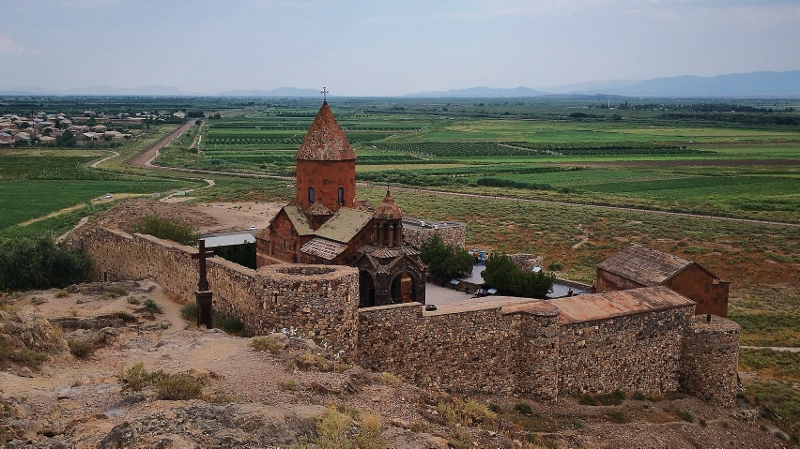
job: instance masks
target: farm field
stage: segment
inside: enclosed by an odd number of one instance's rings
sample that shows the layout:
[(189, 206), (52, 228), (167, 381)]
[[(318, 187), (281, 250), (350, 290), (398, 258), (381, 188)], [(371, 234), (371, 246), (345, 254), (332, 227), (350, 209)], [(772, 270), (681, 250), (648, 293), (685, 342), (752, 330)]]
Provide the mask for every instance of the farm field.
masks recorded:
[[(524, 198), (642, 208), (800, 223), (800, 172), (800, 130), (793, 120), (800, 116), (791, 106), (779, 113), (747, 112), (735, 116), (740, 124), (696, 114), (689, 120), (677, 119), (655, 108), (599, 109), (591, 102), (502, 103), (395, 101), (350, 100), (330, 105), (358, 156), (357, 179), (365, 182)], [(174, 146), (157, 161), (166, 166), (293, 176), (294, 154), (320, 105), (316, 101), (300, 100), (291, 104), (271, 104), (228, 113), (219, 120), (208, 120), (196, 148)], [(767, 117), (788, 125), (751, 124)], [(768, 112), (765, 104), (755, 108)]]

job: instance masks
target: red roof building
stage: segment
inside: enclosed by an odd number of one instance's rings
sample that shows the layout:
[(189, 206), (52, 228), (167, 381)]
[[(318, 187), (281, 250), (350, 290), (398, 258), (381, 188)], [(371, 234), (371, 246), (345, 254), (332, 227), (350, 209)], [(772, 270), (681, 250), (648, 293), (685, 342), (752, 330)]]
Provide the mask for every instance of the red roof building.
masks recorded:
[(360, 272), (360, 305), (364, 307), (406, 302), (425, 302), (426, 266), (419, 260), (419, 251), (403, 242), (403, 214), (387, 190), (386, 196), (377, 209), (370, 208), (369, 203), (358, 201), (355, 195), (355, 165), (356, 155), (325, 100), (296, 155), (296, 194), (294, 199), (280, 210), (265, 230), (256, 237), (257, 266), (283, 262), (311, 264), (337, 264), (358, 267)]

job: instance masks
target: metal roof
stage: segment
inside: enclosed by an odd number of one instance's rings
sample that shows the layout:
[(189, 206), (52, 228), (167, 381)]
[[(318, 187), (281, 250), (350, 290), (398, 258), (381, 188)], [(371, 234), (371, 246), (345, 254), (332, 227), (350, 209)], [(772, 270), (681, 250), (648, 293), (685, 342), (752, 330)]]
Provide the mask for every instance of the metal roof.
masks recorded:
[(225, 246), (230, 246), (255, 243), (255, 238), (250, 232), (238, 232), (240, 233), (215, 235), (211, 235), (203, 237), (205, 240), (205, 244), (206, 248), (211, 248)]
[(645, 312), (690, 306), (695, 304), (695, 302), (664, 286), (651, 287), (596, 294), (567, 297), (550, 300), (549, 303), (560, 310), (559, 320), (563, 324), (567, 324), (597, 320)]
[(360, 231), (368, 224), (372, 217), (372, 213), (348, 208), (340, 208), (337, 212), (316, 231), (316, 235), (336, 242), (347, 243)]
[(659, 285), (693, 263), (694, 262), (639, 245), (634, 244), (613, 254), (602, 261), (597, 266), (598, 268), (646, 286), (654, 286)]

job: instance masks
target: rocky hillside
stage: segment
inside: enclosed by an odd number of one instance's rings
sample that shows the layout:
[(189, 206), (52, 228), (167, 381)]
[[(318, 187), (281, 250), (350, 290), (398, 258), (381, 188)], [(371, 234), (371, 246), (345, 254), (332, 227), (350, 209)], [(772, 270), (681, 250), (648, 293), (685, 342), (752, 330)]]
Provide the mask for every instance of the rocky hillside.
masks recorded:
[(6, 448), (339, 448), (474, 448), (572, 447), (595, 448), (779, 448), (788, 445), (787, 438), (753, 406), (743, 403), (732, 409), (716, 409), (690, 397), (649, 397), (617, 394), (563, 398), (553, 403), (538, 403), (524, 397), (484, 396), (467, 398), (424, 390), (405, 383), (390, 373), (372, 373), (344, 362), (347, 356), (322, 348), (293, 329), (276, 329), (274, 336), (250, 338), (230, 335), (220, 330), (197, 330), (180, 316), (181, 303), (187, 298), (168, 297), (157, 285), (146, 281), (109, 284), (88, 284), (57, 290), (2, 297), (0, 308), (0, 440)]

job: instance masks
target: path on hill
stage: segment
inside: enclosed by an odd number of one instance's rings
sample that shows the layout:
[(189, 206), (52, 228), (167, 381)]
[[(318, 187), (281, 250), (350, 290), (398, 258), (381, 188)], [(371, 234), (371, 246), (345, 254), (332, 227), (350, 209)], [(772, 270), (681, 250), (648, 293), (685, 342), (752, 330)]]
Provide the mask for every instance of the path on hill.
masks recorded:
[(101, 159), (91, 164), (92, 169), (93, 168), (98, 168), (99, 165), (104, 162), (115, 157), (121, 156), (119, 152), (113, 151), (111, 155)]
[(781, 352), (785, 352), (800, 353), (800, 347), (774, 347), (752, 346), (740, 346), (741, 349), (752, 349), (756, 350), (761, 349), (769, 349), (775, 351)]

